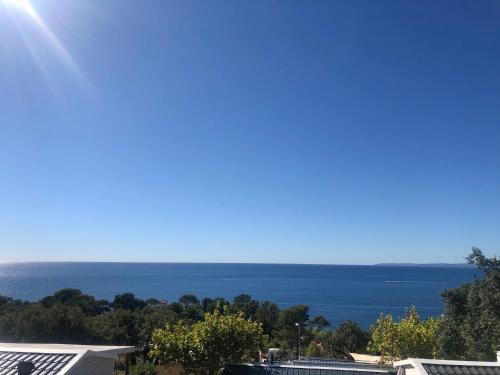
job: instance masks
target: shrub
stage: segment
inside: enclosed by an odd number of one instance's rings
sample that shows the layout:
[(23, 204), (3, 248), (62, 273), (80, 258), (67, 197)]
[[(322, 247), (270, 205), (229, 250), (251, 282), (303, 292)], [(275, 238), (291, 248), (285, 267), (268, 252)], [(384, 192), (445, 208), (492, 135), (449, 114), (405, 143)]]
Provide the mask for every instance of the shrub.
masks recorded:
[(156, 374), (156, 370), (155, 366), (152, 362), (144, 361), (146, 362), (141, 362), (130, 368), (130, 370), (129, 374), (132, 375), (154, 375)]

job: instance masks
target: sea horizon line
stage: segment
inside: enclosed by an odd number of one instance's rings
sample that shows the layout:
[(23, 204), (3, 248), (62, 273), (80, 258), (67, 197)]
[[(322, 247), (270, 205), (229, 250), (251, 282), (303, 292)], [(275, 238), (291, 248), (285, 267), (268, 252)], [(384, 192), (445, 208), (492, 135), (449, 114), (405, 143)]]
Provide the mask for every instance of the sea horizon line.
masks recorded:
[(346, 266), (369, 267), (375, 266), (380, 267), (475, 267), (465, 262), (461, 263), (455, 262), (427, 262), (423, 263), (413, 262), (383, 262), (359, 264), (349, 263), (323, 263), (283, 262), (259, 262), (251, 261), (247, 262), (243, 261), (238, 262), (234, 261), (224, 262), (222, 261), (218, 262), (208, 261), (210, 262), (190, 261), (112, 261), (90, 260), (54, 260), (48, 261), (35, 260), (31, 261), (0, 261), (0, 265), (33, 264), (120, 264), (134, 264), (155, 265), (168, 264), (191, 265), (276, 265), (291, 266), (295, 265), (300, 266)]

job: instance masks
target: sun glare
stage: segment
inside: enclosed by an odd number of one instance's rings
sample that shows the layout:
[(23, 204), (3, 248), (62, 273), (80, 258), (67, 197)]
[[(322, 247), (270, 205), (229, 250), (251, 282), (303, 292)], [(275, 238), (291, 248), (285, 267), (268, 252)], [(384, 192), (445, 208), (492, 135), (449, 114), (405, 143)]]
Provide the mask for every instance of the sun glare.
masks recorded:
[[(14, 8), (20, 10), (26, 15), (27, 15), (38, 30), (43, 39), (56, 54), (59, 59), (70, 73), (78, 82), (82, 86), (86, 89), (92, 91), (89, 82), (74, 59), (63, 44), (38, 13), (29, 0), (0, 0), (0, 3), (2, 3), (9, 8)], [(40, 60), (38, 56), (33, 56), (39, 64)], [(31, 48), (29, 48), (31, 53), (33, 53)]]
[(33, 18), (37, 16), (37, 14), (31, 4), (28, 0), (2, 0), (5, 4), (9, 5), (14, 6), (22, 10), (26, 13)]

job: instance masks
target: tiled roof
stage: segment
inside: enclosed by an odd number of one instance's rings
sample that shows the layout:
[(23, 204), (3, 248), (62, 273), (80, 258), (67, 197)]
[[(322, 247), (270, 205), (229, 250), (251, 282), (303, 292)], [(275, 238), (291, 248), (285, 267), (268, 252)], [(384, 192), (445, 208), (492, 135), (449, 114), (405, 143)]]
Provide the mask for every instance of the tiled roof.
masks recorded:
[(336, 367), (331, 364), (324, 366), (315, 365), (311, 366), (279, 365), (256, 365), (233, 364), (229, 365), (226, 365), (221, 375), (380, 375), (380, 372), (394, 374), (397, 372), (391, 368), (391, 370), (381, 371), (381, 369), (369, 368), (361, 368), (353, 366), (340, 366)]
[(18, 352), (0, 351), (0, 375), (18, 375), (17, 367), (20, 362), (32, 362), (35, 368), (31, 375), (56, 375), (77, 355), (75, 354), (43, 353), (34, 353)]
[(484, 366), (458, 365), (432, 364), (422, 363), (422, 365), (427, 373), (427, 374), (432, 375), (500, 375), (500, 366)]
[(308, 359), (306, 360), (294, 360), (292, 365), (303, 366), (340, 367), (345, 368), (351, 368), (373, 370), (385, 370), (389, 372), (397, 372), (394, 368), (372, 363), (363, 363), (348, 361), (343, 361), (328, 359)]

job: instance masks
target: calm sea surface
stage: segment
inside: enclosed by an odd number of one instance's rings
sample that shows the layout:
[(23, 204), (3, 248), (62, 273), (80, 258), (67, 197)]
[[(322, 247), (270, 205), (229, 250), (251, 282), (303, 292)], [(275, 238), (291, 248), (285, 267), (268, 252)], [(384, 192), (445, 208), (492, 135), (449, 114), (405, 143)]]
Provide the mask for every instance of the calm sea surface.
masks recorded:
[(436, 316), (442, 313), (441, 291), (473, 280), (477, 271), (471, 268), (449, 267), (348, 266), (328, 265), (227, 264), (133, 263), (24, 263), (20, 264), (0, 264), (0, 294), (26, 300), (35, 301), (62, 288), (71, 287), (100, 298), (112, 299), (117, 293), (130, 292), (142, 298), (156, 298), (171, 301), (186, 293), (194, 294), (200, 297), (224, 297), (228, 300), (241, 293), (251, 294), (256, 299), (273, 301), (283, 308), (300, 303), (309, 305), (311, 315), (324, 315), (333, 325), (345, 319), (355, 320), (367, 328), (383, 312), (400, 316), (407, 306), (416, 305), (422, 316)]

